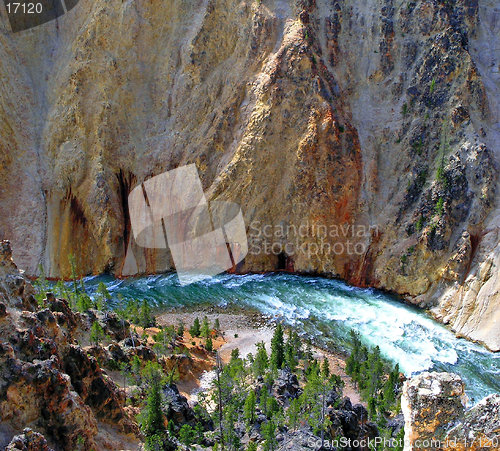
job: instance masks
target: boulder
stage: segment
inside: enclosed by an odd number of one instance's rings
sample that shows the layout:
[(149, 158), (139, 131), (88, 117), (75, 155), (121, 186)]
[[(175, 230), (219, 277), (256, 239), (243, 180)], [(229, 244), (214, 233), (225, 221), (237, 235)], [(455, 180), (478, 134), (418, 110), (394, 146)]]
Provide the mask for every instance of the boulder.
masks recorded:
[(5, 451), (55, 451), (49, 447), (47, 441), (43, 435), (33, 431), (29, 428), (25, 428), (22, 434), (14, 436), (11, 441), (7, 447)]
[(166, 401), (164, 408), (164, 411), (168, 420), (173, 421), (175, 425), (180, 426), (187, 424), (194, 426), (196, 418), (193, 409), (191, 409), (185, 397), (179, 393), (177, 386), (173, 384), (164, 386), (163, 391)]
[(451, 373), (434, 373), (425, 372), (407, 381), (403, 386), (403, 391), (401, 403), (405, 421), (405, 441), (408, 445), (404, 451), (412, 451), (417, 449), (415, 445), (416, 441), (435, 440), (441, 440), (452, 422), (463, 419), (467, 399), (463, 382), (458, 375)]
[(288, 405), (290, 399), (294, 399), (299, 397), (302, 392), (296, 375), (290, 371), (290, 369), (287, 368), (280, 370), (277, 378), (274, 382), (273, 387), (273, 394), (279, 402), (283, 405)]

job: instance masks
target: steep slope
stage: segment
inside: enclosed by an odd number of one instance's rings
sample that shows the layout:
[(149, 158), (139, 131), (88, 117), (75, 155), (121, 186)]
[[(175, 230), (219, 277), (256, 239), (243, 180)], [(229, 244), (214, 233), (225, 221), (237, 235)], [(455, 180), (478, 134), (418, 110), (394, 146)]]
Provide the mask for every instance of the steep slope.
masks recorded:
[[(56, 450), (77, 449), (82, 445), (87, 449), (117, 449), (132, 444), (135, 448), (139, 441), (136, 437), (139, 433), (137, 425), (124, 408), (125, 401), (123, 393), (99, 366), (96, 360), (80, 347), (79, 341), (88, 341), (89, 315), (72, 312), (65, 300), (56, 299), (48, 294), (43, 308), (39, 307), (33, 295), (34, 289), (11, 259), (11, 250), (8, 242), (2, 241), (0, 245), (0, 362), (2, 370), (0, 376), (0, 445), (4, 450), (14, 435), (28, 426), (44, 434), (52, 448)], [(20, 449), (23, 440), (32, 443), (33, 449), (44, 449), (45, 439), (38, 434), (25, 431), (26, 437), (15, 439), (11, 449)], [(118, 327), (120, 333), (125, 329)], [(117, 335), (117, 340), (124, 338)]]
[(493, 349), (500, 349), (500, 337), (495, 320), (498, 309), (496, 271), (499, 239), (497, 235), (498, 62), (493, 65), (499, 37), (493, 1), (460, 0), (399, 2), (384, 0), (230, 2), (226, 0), (211, 0), (188, 3), (173, 0), (142, 3), (82, 0), (76, 8), (54, 22), (12, 36), (4, 18), (1, 26), (0, 145), (1, 158), (0, 235), (13, 241), (15, 259), (33, 275), (40, 263), (52, 277), (70, 273), (68, 254), (76, 254), (79, 273), (110, 271), (121, 275), (125, 256), (133, 254), (141, 273), (162, 271), (173, 267), (169, 252), (137, 247), (131, 236), (127, 197), (132, 188), (148, 178), (184, 164), (196, 163), (209, 199), (238, 201), (245, 216), (251, 251), (237, 271), (291, 270), (338, 276), (354, 284), (392, 290), (423, 307), (434, 307), (436, 314), (462, 334), (484, 342)]

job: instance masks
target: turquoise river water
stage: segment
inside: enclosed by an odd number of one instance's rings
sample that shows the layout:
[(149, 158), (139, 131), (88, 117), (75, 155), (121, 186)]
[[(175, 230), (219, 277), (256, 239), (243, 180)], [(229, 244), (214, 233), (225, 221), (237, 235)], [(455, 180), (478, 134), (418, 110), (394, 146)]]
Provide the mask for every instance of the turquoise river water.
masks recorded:
[(86, 279), (86, 285), (92, 294), (100, 281), (104, 281), (113, 297), (110, 306), (117, 306), (119, 293), (126, 299), (145, 299), (153, 306), (163, 309), (179, 306), (234, 305), (258, 310), (265, 314), (281, 317), (285, 322), (308, 334), (319, 344), (345, 349), (349, 347), (347, 339), (351, 328), (359, 331), (365, 344), (372, 346), (378, 345), (385, 357), (400, 365), (401, 370), (408, 376), (427, 370), (454, 372), (460, 374), (466, 383), (470, 403), (474, 404), (487, 395), (500, 391), (500, 354), (491, 353), (481, 346), (456, 337), (451, 331), (431, 318), (423, 311), (404, 304), (390, 296), (375, 290), (354, 288), (340, 281), (321, 278), (281, 274), (251, 275), (222, 275), (186, 286), (181, 286), (175, 274), (131, 278), (120, 280), (105, 276)]

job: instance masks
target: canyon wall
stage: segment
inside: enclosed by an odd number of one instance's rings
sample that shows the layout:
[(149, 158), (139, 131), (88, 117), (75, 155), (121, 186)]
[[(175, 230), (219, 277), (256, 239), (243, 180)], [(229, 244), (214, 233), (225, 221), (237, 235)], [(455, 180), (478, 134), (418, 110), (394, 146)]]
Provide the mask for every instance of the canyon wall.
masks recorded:
[(321, 0), (233, 2), (226, 0), (123, 2), (107, 0), (84, 0), (58, 20), (12, 35), (2, 8), (0, 18), (0, 238), (12, 240), (15, 261), (33, 276), (41, 264), (48, 275), (58, 277), (70, 275), (69, 254), (74, 254), (80, 275), (108, 271), (122, 276), (126, 256), (136, 259), (139, 273), (161, 272), (173, 267), (170, 252), (138, 247), (132, 238), (127, 198), (132, 189), (151, 177), (186, 164), (196, 163), (208, 199), (239, 202), (247, 224), (250, 251), (238, 272), (282, 269), (339, 277), (359, 286), (370, 286), (395, 291), (421, 307), (432, 308), (437, 317), (463, 335), (500, 350), (498, 263), (500, 259), (499, 208), (497, 200), (500, 102), (499, 85), (500, 13), (493, 0), (396, 1), (392, 0)]

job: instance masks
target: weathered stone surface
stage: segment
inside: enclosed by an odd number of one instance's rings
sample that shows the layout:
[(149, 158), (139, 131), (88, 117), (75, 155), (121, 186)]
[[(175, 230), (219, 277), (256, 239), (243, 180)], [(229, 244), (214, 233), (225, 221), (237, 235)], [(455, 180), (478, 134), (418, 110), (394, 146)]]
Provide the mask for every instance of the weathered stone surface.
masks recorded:
[(8, 446), (7, 445), (6, 451), (53, 451), (53, 449), (49, 447), (47, 442), (44, 436), (38, 433), (33, 431), (29, 428), (25, 428), (22, 434), (14, 437)]
[(166, 402), (164, 409), (167, 420), (172, 420), (176, 425), (191, 424), (194, 426), (196, 418), (193, 409), (190, 408), (186, 398), (179, 393), (177, 386), (173, 385), (168, 385), (163, 388), (163, 392)]
[[(462, 418), (465, 411), (466, 397), (462, 380), (458, 375), (450, 373), (431, 373), (425, 372), (404, 383), (401, 403), (405, 421), (405, 441), (413, 445), (417, 440), (439, 440), (451, 423)], [(411, 451), (418, 448), (410, 447), (404, 451)]]
[[(46, 308), (40, 307), (35, 311), (19, 310), (25, 301), (35, 308), (30, 299), (32, 287), (10, 259), (9, 247), (5, 242), (0, 249), (0, 285), (4, 295), (5, 315), (0, 316), (0, 418), (9, 434), (2, 433), (0, 447), (11, 450), (48, 451), (52, 449), (72, 451), (82, 445), (87, 449), (111, 449), (109, 443), (120, 443), (119, 437), (115, 440), (109, 440), (110, 434), (99, 435), (98, 420), (105, 421), (116, 436), (121, 432), (138, 434), (137, 424), (131, 420), (125, 412), (122, 392), (101, 370), (94, 359), (89, 358), (79, 346), (72, 345), (76, 337), (88, 339), (89, 334), (82, 315), (72, 312), (65, 300), (57, 300), (49, 293), (44, 303)], [(26, 426), (32, 427), (44, 435), (27, 430), (20, 434)]]
[(272, 389), (273, 389), (273, 394), (279, 402), (283, 405), (288, 405), (289, 401), (298, 398), (302, 392), (296, 375), (287, 368), (286, 369), (280, 370), (277, 378), (274, 382)]
[(500, 448), (500, 395), (495, 394), (487, 397), (465, 413), (464, 417), (459, 424), (451, 428), (445, 436), (445, 440), (448, 444), (448, 449), (455, 451), (463, 451), (468, 450), (475, 451)]
[(402, 406), (405, 423), (405, 451), (411, 451), (419, 449), (441, 449), (449, 451), (454, 451), (498, 449), (498, 435), (500, 431), (500, 396), (496, 394), (489, 396), (470, 409), (465, 410), (466, 396), (464, 392), (464, 385), (460, 377), (454, 374), (446, 373), (423, 373), (406, 382), (403, 387)]

